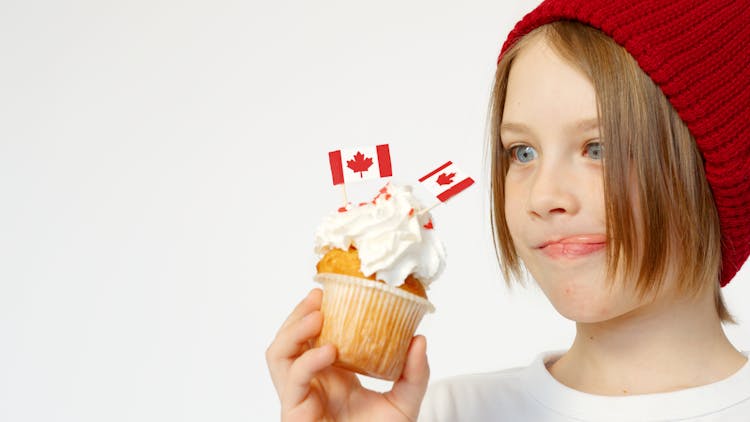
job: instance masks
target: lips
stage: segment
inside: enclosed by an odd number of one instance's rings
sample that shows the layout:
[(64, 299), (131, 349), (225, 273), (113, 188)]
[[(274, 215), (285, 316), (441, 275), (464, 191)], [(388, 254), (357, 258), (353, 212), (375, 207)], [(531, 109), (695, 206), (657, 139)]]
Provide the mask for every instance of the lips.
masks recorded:
[(584, 257), (603, 250), (606, 248), (606, 236), (599, 234), (586, 234), (582, 235), (577, 235), (546, 241), (536, 247), (546, 255), (553, 258), (573, 258)]

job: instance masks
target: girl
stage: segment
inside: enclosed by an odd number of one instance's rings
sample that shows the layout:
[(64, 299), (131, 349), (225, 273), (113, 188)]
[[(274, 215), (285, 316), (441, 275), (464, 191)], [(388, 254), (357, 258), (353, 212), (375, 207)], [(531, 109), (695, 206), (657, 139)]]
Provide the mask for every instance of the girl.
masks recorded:
[(337, 352), (330, 346), (309, 350), (305, 344), (321, 330), (320, 291), (314, 290), (292, 313), (267, 351), (268, 365), (282, 404), (282, 420), (466, 420), (563, 421), (750, 420), (750, 363), (725, 337), (721, 323), (732, 321), (719, 292), (746, 261), (750, 248), (750, 59), (750, 3), (746, 0), (697, 1), (547, 0), (520, 22), (507, 39), (499, 60), (490, 112), (492, 129), (490, 139), (494, 234), (506, 277), (520, 278), (522, 262), (560, 314), (576, 322), (577, 333), (571, 348), (563, 353), (542, 353), (530, 367), (453, 378), (433, 384), (424, 398), (429, 375), (423, 336), (413, 339), (404, 373), (389, 392), (380, 394), (362, 388), (354, 375), (331, 366)]

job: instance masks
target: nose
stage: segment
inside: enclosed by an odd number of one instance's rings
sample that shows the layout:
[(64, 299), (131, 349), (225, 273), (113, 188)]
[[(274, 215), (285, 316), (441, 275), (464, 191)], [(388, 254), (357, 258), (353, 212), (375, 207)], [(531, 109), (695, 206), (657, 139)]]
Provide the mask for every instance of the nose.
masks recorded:
[(545, 219), (552, 218), (557, 215), (574, 215), (580, 210), (580, 198), (576, 191), (586, 185), (577, 182), (574, 172), (562, 163), (542, 160), (540, 165), (536, 168), (529, 187), (527, 207), (529, 213), (536, 217)]

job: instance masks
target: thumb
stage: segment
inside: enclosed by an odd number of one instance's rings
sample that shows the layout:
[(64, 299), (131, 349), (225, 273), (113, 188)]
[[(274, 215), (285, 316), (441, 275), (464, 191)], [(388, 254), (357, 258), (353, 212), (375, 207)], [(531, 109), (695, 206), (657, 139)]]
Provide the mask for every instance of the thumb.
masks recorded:
[(419, 335), (413, 338), (407, 353), (407, 357), (402, 375), (394, 384), (390, 392), (385, 393), (386, 398), (403, 412), (411, 418), (416, 419), (420, 405), (426, 391), (429, 379), (430, 371), (426, 354), (426, 337)]

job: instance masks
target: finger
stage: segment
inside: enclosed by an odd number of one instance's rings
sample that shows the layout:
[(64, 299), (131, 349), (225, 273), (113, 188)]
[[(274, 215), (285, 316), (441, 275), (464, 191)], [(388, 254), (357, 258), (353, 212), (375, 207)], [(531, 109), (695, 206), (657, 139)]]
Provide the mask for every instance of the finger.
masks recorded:
[(323, 323), (323, 314), (319, 310), (314, 310), (303, 317), (299, 320), (281, 329), (277, 334), (276, 338), (270, 348), (273, 357), (279, 359), (287, 359), (296, 357), (306, 349), (309, 348), (308, 342), (315, 338), (321, 331)]
[(295, 358), (301, 354), (306, 349), (310, 348), (309, 342), (321, 332), (323, 317), (321, 311), (313, 311), (298, 321), (280, 330), (276, 338), (269, 347), (266, 353), (267, 362), (274, 384), (279, 392), (280, 391), (287, 373)]
[[(280, 394), (286, 372), (291, 362), (288, 361), (291, 357), (288, 351), (290, 347), (294, 347), (299, 345), (292, 339), (292, 346), (285, 346), (289, 341), (289, 336), (285, 335), (291, 325), (302, 320), (306, 315), (315, 310), (320, 308), (322, 300), (322, 291), (319, 289), (313, 289), (308, 294), (293, 310), (282, 325), (277, 333), (275, 338), (266, 350), (266, 362), (276, 390)], [(299, 354), (304, 349), (300, 348), (295, 354)], [(303, 331), (301, 335), (305, 336), (304, 329), (302, 326)]]
[(333, 364), (336, 358), (336, 348), (331, 344), (326, 345), (308, 350), (295, 360), (288, 373), (281, 400), (282, 402), (282, 411), (291, 409), (297, 406), (306, 399), (310, 390), (310, 383), (317, 373)]
[(284, 322), (280, 328), (281, 329), (302, 318), (312, 311), (319, 310), (322, 302), (322, 297), (323, 293), (321, 289), (316, 288), (311, 290), (308, 294), (293, 310)]
[(418, 335), (413, 338), (407, 353), (407, 359), (401, 376), (394, 384), (390, 392), (385, 393), (385, 397), (395, 406), (404, 413), (410, 417), (416, 419), (422, 399), (426, 391), (429, 379), (430, 372), (426, 352), (426, 340), (424, 336)]

